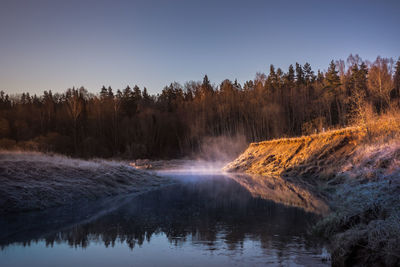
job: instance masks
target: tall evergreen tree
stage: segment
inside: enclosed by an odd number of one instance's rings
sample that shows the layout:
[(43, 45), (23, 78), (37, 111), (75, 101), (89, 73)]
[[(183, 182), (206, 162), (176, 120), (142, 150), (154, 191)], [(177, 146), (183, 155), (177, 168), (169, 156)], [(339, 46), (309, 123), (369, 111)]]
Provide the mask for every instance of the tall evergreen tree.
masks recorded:
[(109, 86), (107, 91), (107, 95), (109, 99), (113, 99), (114, 95), (113, 91), (111, 87), (112, 86)]
[(142, 97), (142, 93), (140, 89), (137, 85), (135, 85), (132, 90), (133, 90), (133, 97), (135, 102), (137, 103), (141, 101)]
[(103, 88), (102, 86), (100, 93), (100, 98), (102, 99), (106, 99), (108, 95), (108, 92), (105, 86), (103, 84)]
[(149, 105), (151, 101), (151, 96), (149, 95), (146, 87), (143, 88), (143, 92), (142, 94), (143, 98), (142, 98), (145, 105)]
[(269, 76), (268, 74), (267, 80), (265, 85), (267, 92), (274, 92), (277, 87), (278, 89), (278, 79), (277, 74), (275, 70), (275, 68), (273, 64), (271, 64), (270, 67)]
[(341, 85), (340, 78), (336, 69), (336, 66), (333, 60), (332, 60), (329, 67), (327, 72), (325, 76), (326, 87), (330, 89), (334, 90), (340, 86)]
[(359, 69), (357, 77), (357, 86), (358, 90), (365, 92), (365, 94), (368, 98), (369, 95), (367, 85), (367, 80), (368, 70), (367, 65), (363, 62), (362, 62), (359, 67)]
[(304, 67), (303, 65), (304, 78), (307, 84), (309, 84), (313, 82), (314, 82), (315, 78), (314, 71), (312, 71), (311, 65), (309, 63), (305, 63)]
[(292, 64), (290, 65), (289, 66), (288, 71), (285, 77), (286, 77), (286, 79), (287, 83), (292, 84), (294, 82), (295, 78), (295, 74), (294, 69)]
[(298, 63), (296, 61), (296, 81), (297, 85), (301, 85), (305, 83), (304, 74), (302, 66)]
[[(340, 94), (339, 90), (337, 90), (341, 84), (339, 74), (338, 76), (338, 71), (336, 70), (336, 66), (333, 60), (332, 60), (325, 76), (325, 86), (331, 96), (327, 98), (331, 101), (330, 102), (329, 116), (330, 118), (330, 124), (334, 125), (338, 124), (342, 119), (343, 121), (342, 114), (343, 114), (342, 109), (342, 104), (340, 100)], [(333, 99), (329, 99), (329, 98), (333, 97)]]

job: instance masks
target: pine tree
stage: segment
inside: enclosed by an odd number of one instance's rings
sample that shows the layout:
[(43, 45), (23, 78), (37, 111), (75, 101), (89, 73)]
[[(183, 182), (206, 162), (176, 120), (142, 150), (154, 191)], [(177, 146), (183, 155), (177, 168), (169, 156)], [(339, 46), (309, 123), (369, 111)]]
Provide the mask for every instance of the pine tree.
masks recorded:
[(133, 97), (134, 99), (137, 103), (141, 101), (142, 97), (142, 94), (140, 89), (136, 84), (133, 88)]
[(336, 69), (336, 66), (333, 60), (332, 60), (325, 76), (325, 86), (328, 90), (328, 93), (332, 95), (334, 99), (329, 99), (330, 97), (327, 98), (331, 101), (329, 115), (330, 113), (330, 124), (335, 125), (337, 124), (343, 119), (342, 114), (342, 107), (340, 99), (339, 101), (340, 95), (340, 94), (339, 90), (337, 90), (341, 84), (340, 82), (340, 78)]
[(336, 69), (336, 66), (333, 60), (332, 60), (329, 67), (327, 72), (325, 76), (326, 87), (332, 90), (334, 90), (340, 86), (341, 85), (340, 80), (340, 78)]
[(353, 64), (350, 70), (351, 73), (347, 83), (347, 85), (348, 95), (351, 96), (357, 88), (357, 84), (359, 72), (359, 69), (357, 64)]
[(281, 68), (278, 68), (276, 72), (276, 74), (275, 81), (274, 81), (278, 89), (279, 88), (283, 85), (282, 84), (283, 72)]
[(132, 117), (135, 114), (136, 110), (136, 104), (134, 100), (133, 93), (133, 92), (129, 86), (128, 86), (123, 90), (122, 95), (122, 109), (128, 117)]
[(205, 75), (203, 79), (203, 82), (201, 86), (201, 94), (203, 97), (207, 96), (211, 96), (214, 92), (213, 88), (209, 80), (207, 75)]
[(267, 84), (267, 88), (269, 87), (273, 92), (276, 87), (277, 89), (278, 84), (277, 83), (278, 80), (277, 75), (275, 71), (275, 68), (273, 64), (271, 64), (270, 67), (270, 71), (268, 76), (266, 86)]
[(118, 89), (116, 94), (115, 95), (119, 102), (123, 97), (123, 96), (122, 92)]
[(309, 63), (305, 63), (305, 65), (303, 67), (304, 77), (307, 84), (309, 84), (313, 82), (314, 82), (315, 78), (314, 71), (312, 71), (311, 66)]
[(146, 105), (150, 104), (151, 100), (151, 96), (148, 94), (147, 89), (148, 88), (144, 87), (142, 95), (144, 97), (142, 98), (145, 105)]
[(132, 92), (130, 87), (128, 85), (123, 91), (123, 98), (125, 99), (129, 99), (131, 96)]
[(114, 95), (113, 91), (110, 85), (108, 88), (108, 90), (107, 95), (109, 99), (113, 99)]
[(288, 71), (285, 77), (286, 77), (286, 81), (290, 84), (292, 84), (294, 81), (294, 77), (295, 75), (293, 65), (291, 64), (288, 69)]
[(298, 63), (296, 61), (296, 81), (297, 85), (301, 85), (305, 83), (304, 74), (302, 66)]
[(103, 99), (107, 98), (108, 93), (106, 88), (103, 84), (103, 88), (102, 86), (100, 93), (100, 98)]
[(363, 62), (362, 62), (359, 67), (359, 69), (357, 77), (357, 89), (364, 92), (367, 97), (368, 97), (367, 80), (368, 70), (367, 65)]

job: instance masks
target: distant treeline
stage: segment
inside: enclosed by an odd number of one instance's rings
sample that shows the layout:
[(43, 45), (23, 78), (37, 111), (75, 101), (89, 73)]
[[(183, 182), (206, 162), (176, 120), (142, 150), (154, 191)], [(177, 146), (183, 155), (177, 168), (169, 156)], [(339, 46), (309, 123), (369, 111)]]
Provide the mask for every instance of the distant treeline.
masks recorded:
[(352, 123), (367, 107), (379, 114), (399, 105), (400, 99), (400, 59), (395, 63), (393, 59), (379, 57), (373, 62), (364, 61), (357, 55), (350, 55), (346, 63), (342, 60), (331, 62), (326, 72), (314, 72), (309, 63), (290, 65), (286, 72), (271, 65), (269, 74), (257, 73), (254, 80), (247, 81), (242, 85), (236, 81), (224, 80), (218, 85), (213, 85), (206, 75), (202, 82), (189, 81), (183, 86), (177, 83), (173, 83), (165, 87), (159, 95), (149, 95), (146, 89), (141, 90), (138, 86), (130, 87), (120, 90), (103, 87), (98, 95), (92, 94), (82, 87), (69, 89), (63, 94), (46, 91), (40, 96), (25, 93), (11, 97), (0, 91), (0, 148), (11, 149), (31, 149), (43, 151), (51, 151), (81, 157), (113, 157), (146, 158), (177, 157), (195, 153), (207, 137), (244, 135), (248, 141), (259, 141), (285, 136), (293, 136), (321, 131), (329, 128), (346, 126)]

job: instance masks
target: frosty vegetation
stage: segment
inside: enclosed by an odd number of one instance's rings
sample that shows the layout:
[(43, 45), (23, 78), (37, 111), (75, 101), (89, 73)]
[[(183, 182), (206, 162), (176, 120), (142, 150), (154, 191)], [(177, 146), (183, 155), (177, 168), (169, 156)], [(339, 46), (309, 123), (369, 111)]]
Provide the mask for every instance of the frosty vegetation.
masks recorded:
[(357, 263), (373, 263), (388, 266), (398, 266), (400, 262), (400, 142), (393, 139), (390, 143), (369, 145), (360, 149), (349, 164), (344, 169), (342, 174), (335, 180), (346, 179), (338, 186), (328, 186), (325, 190), (334, 190), (331, 201), (334, 212), (322, 221), (313, 230), (331, 240), (334, 263), (338, 266), (345, 266)]
[(35, 210), (61, 205), (72, 204), (79, 201), (92, 200), (112, 195), (132, 193), (139, 193), (147, 191), (154, 187), (158, 187), (172, 182), (168, 178), (155, 176), (133, 168), (126, 163), (100, 160), (94, 160), (88, 161), (68, 158), (63, 156), (29, 152), (11, 152), (1, 151), (0, 156), (0, 213), (17, 212)]

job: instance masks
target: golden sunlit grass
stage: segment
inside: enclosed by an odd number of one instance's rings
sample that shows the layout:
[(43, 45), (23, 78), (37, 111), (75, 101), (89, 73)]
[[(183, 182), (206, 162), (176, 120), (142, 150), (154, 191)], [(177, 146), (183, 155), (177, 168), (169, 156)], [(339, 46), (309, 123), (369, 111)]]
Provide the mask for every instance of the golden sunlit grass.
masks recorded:
[(366, 133), (368, 139), (366, 141), (370, 143), (378, 142), (380, 143), (388, 141), (393, 139), (400, 138), (400, 109), (392, 109), (386, 113), (379, 116), (372, 114), (368, 116), (365, 123), (363, 127)]
[(256, 174), (267, 175), (274, 175), (314, 177), (318, 177), (337, 174), (348, 161), (358, 150), (363, 149), (367, 146), (374, 146), (389, 142), (393, 142), (400, 137), (400, 112), (396, 110), (380, 116), (368, 116), (368, 119), (356, 126), (349, 127), (306, 136), (291, 138), (284, 138), (250, 144), (247, 150), (234, 161), (226, 166), (224, 170), (231, 171), (243, 171)]
[(307, 175), (320, 174), (323, 170), (333, 164), (337, 165), (337, 163), (347, 156), (353, 153), (360, 139), (364, 136), (362, 130), (358, 127), (352, 127), (343, 129), (330, 131), (323, 133), (300, 137), (279, 139), (257, 143), (252, 143), (246, 151), (237, 159), (224, 168), (229, 171), (244, 171), (264, 175)]

